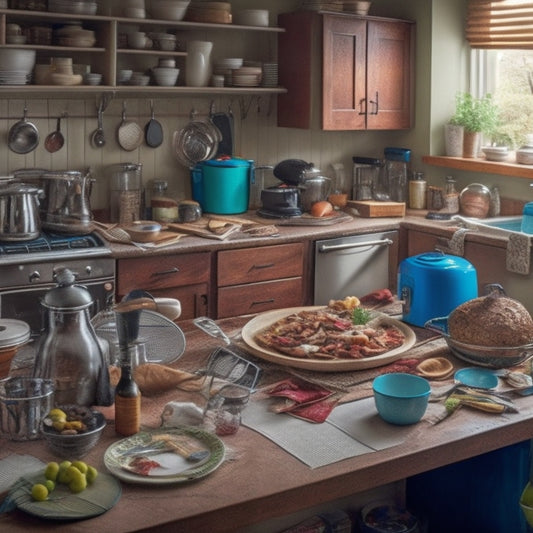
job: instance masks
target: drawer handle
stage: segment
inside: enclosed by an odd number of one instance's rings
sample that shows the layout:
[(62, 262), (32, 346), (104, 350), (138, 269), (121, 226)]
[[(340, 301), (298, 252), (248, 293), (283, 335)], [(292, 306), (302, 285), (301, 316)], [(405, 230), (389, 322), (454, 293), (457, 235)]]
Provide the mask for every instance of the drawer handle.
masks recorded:
[(354, 248), (358, 248), (372, 246), (389, 246), (393, 244), (392, 239), (385, 239), (370, 241), (363, 241), (352, 243), (347, 243), (335, 245), (328, 245), (324, 244), (320, 245), (318, 251), (321, 253), (326, 253), (341, 250), (349, 249)]
[(251, 307), (259, 305), (270, 304), (275, 302), (275, 299), (267, 299), (269, 300), (259, 301), (255, 301), (251, 303)]
[(174, 267), (172, 268), (164, 271), (154, 272), (153, 271), (152, 276), (162, 276), (179, 272), (179, 268), (178, 267)]
[(275, 264), (273, 263), (268, 263), (266, 264), (258, 265), (254, 265), (253, 264), (252, 269), (260, 269), (271, 268), (275, 266)]

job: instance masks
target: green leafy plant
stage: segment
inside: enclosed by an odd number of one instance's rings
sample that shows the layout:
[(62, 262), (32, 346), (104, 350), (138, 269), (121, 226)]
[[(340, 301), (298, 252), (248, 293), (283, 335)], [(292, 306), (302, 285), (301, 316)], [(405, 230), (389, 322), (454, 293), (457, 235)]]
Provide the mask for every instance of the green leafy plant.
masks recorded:
[(480, 132), (485, 133), (490, 136), (495, 132), (500, 125), (499, 112), (498, 107), (493, 100), (492, 95), (488, 93), (482, 97), (478, 98), (469, 93), (465, 92), (456, 94), (456, 105), (455, 112), (448, 123), (463, 126), (465, 130), (469, 132)]
[(371, 316), (371, 312), (368, 310), (361, 307), (355, 307), (352, 314), (352, 322), (356, 325), (364, 325), (370, 320)]

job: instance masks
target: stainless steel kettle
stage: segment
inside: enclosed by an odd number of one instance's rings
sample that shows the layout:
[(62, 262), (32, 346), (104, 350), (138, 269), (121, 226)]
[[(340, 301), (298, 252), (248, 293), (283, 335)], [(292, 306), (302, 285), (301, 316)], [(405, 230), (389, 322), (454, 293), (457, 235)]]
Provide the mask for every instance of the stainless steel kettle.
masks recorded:
[(55, 389), (55, 402), (59, 405), (74, 404), (87, 406), (96, 405), (112, 405), (112, 398), (107, 365), (109, 347), (106, 341), (97, 337), (90, 320), (89, 311), (93, 303), (90, 293), (83, 287), (75, 284), (75, 274), (67, 268), (61, 268), (56, 273), (57, 286), (46, 293), (41, 303), (47, 312), (46, 327), (35, 360), (33, 371), (33, 377), (53, 379)]
[(14, 182), (0, 186), (0, 241), (25, 241), (34, 239), (40, 236), (41, 229), (41, 225), (39, 213), (39, 202), (42, 195), (43, 191), (37, 187), (27, 184)]

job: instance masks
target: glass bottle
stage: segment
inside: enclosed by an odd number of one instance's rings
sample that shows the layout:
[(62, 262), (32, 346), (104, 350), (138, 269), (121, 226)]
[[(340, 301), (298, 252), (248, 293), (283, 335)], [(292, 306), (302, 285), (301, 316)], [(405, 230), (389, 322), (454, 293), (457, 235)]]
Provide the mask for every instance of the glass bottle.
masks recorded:
[(427, 201), (426, 202), (427, 190), (427, 183), (424, 178), (424, 174), (420, 172), (415, 172), (413, 179), (409, 181), (409, 208), (414, 209), (426, 209)]
[(445, 181), (444, 208), (445, 212), (451, 214), (455, 214), (459, 213), (460, 208), (459, 201), (459, 193), (457, 192), (455, 187), (456, 181), (452, 176), (446, 176)]
[(140, 431), (141, 396), (139, 388), (136, 383), (133, 376), (132, 363), (130, 351), (121, 347), (121, 374), (120, 379), (115, 389), (115, 432), (123, 436), (130, 436)]
[(395, 202), (407, 202), (408, 175), (411, 152), (409, 149), (397, 148), (385, 148), (385, 167), (389, 188), (390, 199)]

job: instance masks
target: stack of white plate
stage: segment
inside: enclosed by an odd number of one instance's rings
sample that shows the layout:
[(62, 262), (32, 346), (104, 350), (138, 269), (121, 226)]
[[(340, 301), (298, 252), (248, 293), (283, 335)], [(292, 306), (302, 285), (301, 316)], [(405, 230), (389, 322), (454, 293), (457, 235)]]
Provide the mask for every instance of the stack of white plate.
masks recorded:
[(224, 76), (224, 85), (228, 86), (232, 86), (232, 74), (234, 70), (242, 67), (243, 63), (243, 58), (224, 58), (215, 62), (213, 69), (213, 75), (220, 75)]
[(262, 70), (262, 81), (261, 85), (264, 87), (278, 87), (278, 63), (263, 63)]
[(256, 87), (260, 85), (262, 76), (262, 69), (258, 67), (242, 67), (237, 69), (232, 70), (232, 85), (236, 87)]
[(75, 14), (96, 15), (98, 8), (97, 2), (93, 0), (48, 0), (48, 11), (53, 12)]
[(0, 85), (25, 85), (31, 83), (31, 74), (29, 74), (25, 71), (19, 70), (0, 70)]
[(329, 2), (324, 1), (306, 0), (302, 0), (300, 7), (300, 9), (317, 11), (321, 10), (330, 11), (343, 11), (344, 7), (342, 1), (335, 1), (333, 0)]

